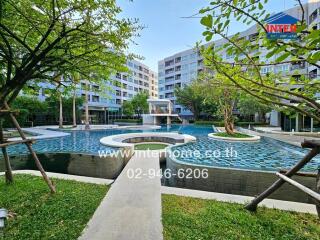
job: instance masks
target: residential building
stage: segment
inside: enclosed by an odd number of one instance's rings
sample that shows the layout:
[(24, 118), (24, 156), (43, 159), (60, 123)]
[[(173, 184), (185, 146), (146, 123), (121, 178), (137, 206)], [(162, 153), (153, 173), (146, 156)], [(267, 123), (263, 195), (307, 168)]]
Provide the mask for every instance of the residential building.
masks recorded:
[[(192, 113), (177, 103), (174, 93), (174, 89), (187, 85), (193, 80), (197, 78), (198, 73), (204, 69), (202, 56), (194, 49), (188, 49), (188, 50), (177, 53), (158, 62), (159, 96), (160, 99), (167, 99), (172, 101), (174, 111), (178, 113), (181, 118), (188, 119), (192, 118)], [(269, 66), (261, 68), (261, 73), (264, 74), (271, 72), (278, 73), (288, 76), (292, 76), (299, 78), (303, 75), (307, 76), (311, 79), (319, 78), (320, 74), (320, 69), (305, 62), (298, 61), (300, 62), (283, 64), (275, 66)], [(294, 119), (288, 117), (283, 114), (273, 110), (270, 114), (270, 124), (274, 126), (280, 126), (284, 129), (290, 131), (293, 129), (296, 131), (305, 130), (310, 130), (314, 124), (313, 120), (306, 116), (302, 116), (298, 113)], [(320, 29), (320, 0), (309, 0), (309, 2), (304, 5), (305, 13), (305, 20), (310, 28), (316, 29)], [(245, 38), (252, 41), (256, 40), (258, 33), (258, 26), (255, 25), (240, 33), (240, 38)], [(295, 7), (274, 15), (274, 17), (280, 17), (286, 14), (300, 20), (302, 15), (300, 6)], [(260, 54), (259, 57), (262, 61), (267, 62), (273, 61), (277, 56), (271, 59), (266, 58), (267, 51), (264, 49), (259, 49)], [(224, 60), (229, 62), (233, 61), (234, 56), (230, 55), (222, 49), (219, 53)], [(222, 39), (213, 42), (217, 50), (222, 45), (227, 42)]]
[[(118, 73), (114, 75), (107, 81), (105, 86), (100, 85), (83, 81), (77, 86), (76, 95), (85, 97), (88, 88), (89, 112), (91, 123), (98, 123), (102, 124), (110, 123), (114, 119), (120, 118), (122, 114), (121, 108), (123, 103), (133, 98), (137, 93), (142, 92), (148, 93), (150, 99), (154, 99), (158, 98), (158, 86), (157, 73), (153, 71), (146, 65), (136, 60), (130, 60), (127, 62), (128, 72)], [(51, 87), (44, 83), (39, 93), (39, 98), (43, 101), (46, 97), (46, 89)]]

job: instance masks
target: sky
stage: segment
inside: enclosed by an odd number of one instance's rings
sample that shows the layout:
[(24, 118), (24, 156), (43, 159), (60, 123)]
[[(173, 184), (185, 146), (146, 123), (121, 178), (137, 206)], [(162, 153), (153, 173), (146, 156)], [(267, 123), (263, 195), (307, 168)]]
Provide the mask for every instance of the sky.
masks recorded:
[[(200, 41), (205, 42), (202, 36), (204, 28), (200, 23), (200, 18), (184, 18), (194, 15), (202, 8), (209, 5), (210, 0), (135, 0), (131, 1), (127, 0), (117, 0), (117, 3), (122, 9), (121, 17), (132, 18), (138, 18), (141, 25), (146, 27), (140, 31), (140, 37), (134, 39), (136, 44), (130, 44), (129, 52), (137, 54), (145, 58), (140, 61), (149, 66), (152, 70), (157, 71), (158, 65), (158, 61), (181, 51), (189, 49), (195, 46), (196, 42)], [(270, 0), (266, 6), (270, 13), (277, 12), (285, 10), (296, 5), (296, 0)], [(240, 23), (232, 22), (230, 30), (230, 34), (247, 29), (249, 27)]]

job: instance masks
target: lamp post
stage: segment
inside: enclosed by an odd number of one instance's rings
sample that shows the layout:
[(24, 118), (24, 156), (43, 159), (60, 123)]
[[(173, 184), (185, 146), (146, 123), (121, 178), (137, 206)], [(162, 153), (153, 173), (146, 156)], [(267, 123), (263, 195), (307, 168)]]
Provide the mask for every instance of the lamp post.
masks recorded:
[(7, 218), (7, 214), (8, 214), (6, 209), (0, 209), (0, 231), (3, 227), (4, 228), (5, 219)]

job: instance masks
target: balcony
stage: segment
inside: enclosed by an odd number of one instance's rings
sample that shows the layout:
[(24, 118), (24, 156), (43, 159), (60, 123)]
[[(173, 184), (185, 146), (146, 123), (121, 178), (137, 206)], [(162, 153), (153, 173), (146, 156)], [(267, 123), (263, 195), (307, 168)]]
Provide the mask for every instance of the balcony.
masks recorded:
[(306, 65), (305, 62), (295, 62), (297, 63), (292, 63), (290, 67), (290, 69), (291, 71), (305, 69)]
[(174, 65), (174, 60), (173, 59), (165, 62), (165, 67), (171, 66)]
[(317, 73), (317, 69), (315, 69), (309, 72), (309, 77), (312, 81), (312, 79), (316, 79), (318, 77)]

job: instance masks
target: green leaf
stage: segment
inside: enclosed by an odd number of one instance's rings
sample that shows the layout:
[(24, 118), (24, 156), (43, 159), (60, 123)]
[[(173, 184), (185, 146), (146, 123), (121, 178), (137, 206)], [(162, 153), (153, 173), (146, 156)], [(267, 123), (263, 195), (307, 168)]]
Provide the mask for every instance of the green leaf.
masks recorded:
[(205, 26), (209, 28), (212, 28), (213, 23), (213, 19), (212, 15), (206, 15), (208, 16), (204, 16), (201, 20), (200, 23)]
[(281, 62), (288, 58), (291, 54), (290, 52), (287, 52), (285, 53), (276, 59), (276, 62)]

